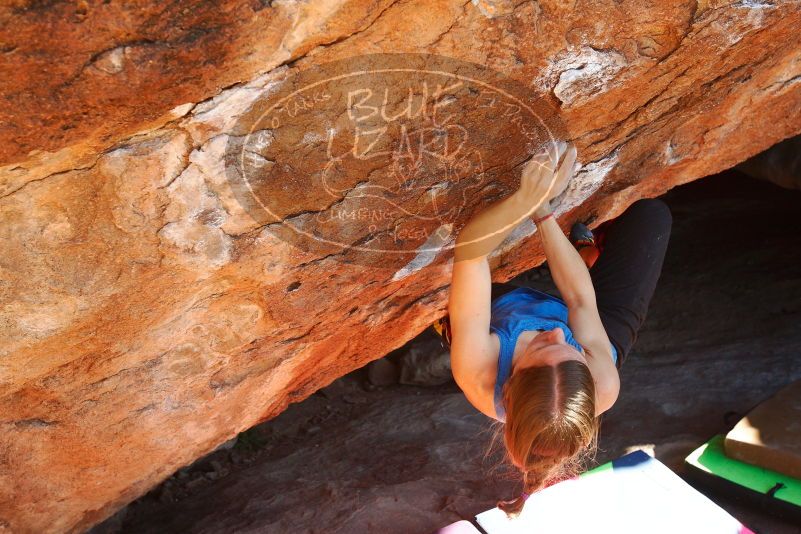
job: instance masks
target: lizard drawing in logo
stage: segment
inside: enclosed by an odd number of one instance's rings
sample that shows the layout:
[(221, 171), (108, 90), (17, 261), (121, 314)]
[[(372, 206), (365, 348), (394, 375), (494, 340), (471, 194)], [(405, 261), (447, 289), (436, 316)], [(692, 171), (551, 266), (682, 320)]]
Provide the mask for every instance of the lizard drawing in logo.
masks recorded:
[[(372, 213), (392, 213), (390, 224), (411, 220), (430, 228), (447, 225), (455, 221), (470, 199), (484, 184), (485, 179), (483, 159), (480, 150), (472, 146), (468, 130), (457, 124), (436, 125), (426, 124), (416, 128), (401, 123), (394, 131), (386, 126), (369, 130), (355, 129), (351, 149), (337, 155), (333, 153), (336, 131), (329, 128), (327, 161), (321, 173), (322, 188), (334, 199), (346, 199), (368, 209)], [(359, 181), (354, 187), (352, 171), (366, 164), (370, 168), (366, 180)], [(320, 220), (333, 215), (330, 213), (319, 213)]]

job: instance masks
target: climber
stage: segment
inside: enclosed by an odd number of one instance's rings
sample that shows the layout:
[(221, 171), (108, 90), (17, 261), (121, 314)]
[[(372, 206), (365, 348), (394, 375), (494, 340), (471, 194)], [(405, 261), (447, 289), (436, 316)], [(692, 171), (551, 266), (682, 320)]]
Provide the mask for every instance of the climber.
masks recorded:
[[(671, 215), (665, 203), (654, 199), (636, 201), (618, 218), (601, 226), (597, 238), (583, 225), (575, 225), (569, 241), (551, 213), (551, 201), (563, 192), (576, 169), (576, 148), (559, 140), (549, 150), (532, 158), (523, 168), (518, 191), (474, 215), (459, 232), (456, 243), (447, 319), (443, 322), (445, 339), (450, 342), (452, 373), (469, 402), (485, 415), (505, 423), (503, 431), (507, 457), (522, 472), (524, 488), (519, 498), (497, 503), (511, 517), (519, 513), (528, 495), (554, 482), (577, 474), (584, 462), (595, 454), (600, 416), (616, 402), (619, 389), (618, 372), (636, 338), (660, 274), (671, 227)], [(561, 298), (527, 287), (492, 283), (488, 256), (519, 223), (533, 215), (549, 268)]]

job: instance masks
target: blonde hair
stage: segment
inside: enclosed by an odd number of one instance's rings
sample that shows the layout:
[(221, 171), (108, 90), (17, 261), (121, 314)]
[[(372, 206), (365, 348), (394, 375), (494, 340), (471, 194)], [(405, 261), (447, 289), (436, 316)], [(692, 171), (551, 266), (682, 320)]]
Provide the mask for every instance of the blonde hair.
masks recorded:
[(522, 509), (527, 496), (557, 481), (576, 476), (581, 470), (585, 462), (596, 454), (599, 420), (595, 415), (595, 388), (591, 372), (584, 362), (576, 360), (567, 360), (555, 365), (529, 367), (512, 374), (503, 388), (503, 401), (506, 413), (506, 421), (503, 433), (507, 459), (521, 471), (523, 476), (523, 495), (511, 500), (498, 502), (498, 507), (503, 510), (511, 517), (516, 517)]

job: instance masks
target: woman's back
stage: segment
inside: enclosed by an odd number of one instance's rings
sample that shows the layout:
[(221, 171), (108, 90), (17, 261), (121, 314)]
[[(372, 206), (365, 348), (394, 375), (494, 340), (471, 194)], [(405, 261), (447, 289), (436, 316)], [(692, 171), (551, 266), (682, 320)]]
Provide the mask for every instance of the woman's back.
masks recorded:
[[(568, 308), (561, 299), (543, 292), (527, 287), (520, 287), (504, 294), (492, 301), (491, 309), (490, 330), (498, 336), (500, 346), (494, 392), (494, 402), (497, 419), (504, 421), (505, 416), (502, 400), (503, 386), (510, 376), (519, 335), (529, 331), (544, 331), (561, 328), (564, 333), (566, 342), (580, 352), (584, 349), (575, 339), (567, 323), (568, 317)], [(618, 358), (613, 347), (613, 359)]]

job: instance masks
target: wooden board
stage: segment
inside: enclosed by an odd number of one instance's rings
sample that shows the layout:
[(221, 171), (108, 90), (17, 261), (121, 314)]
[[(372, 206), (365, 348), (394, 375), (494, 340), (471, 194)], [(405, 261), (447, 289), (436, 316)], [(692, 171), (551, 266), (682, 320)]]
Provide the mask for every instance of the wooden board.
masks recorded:
[(785, 474), (796, 479), (801, 479), (801, 381), (796, 381), (785, 387), (772, 397), (755, 408), (734, 427), (726, 436), (724, 447), (727, 456), (748, 463)]

